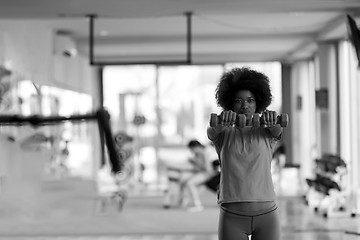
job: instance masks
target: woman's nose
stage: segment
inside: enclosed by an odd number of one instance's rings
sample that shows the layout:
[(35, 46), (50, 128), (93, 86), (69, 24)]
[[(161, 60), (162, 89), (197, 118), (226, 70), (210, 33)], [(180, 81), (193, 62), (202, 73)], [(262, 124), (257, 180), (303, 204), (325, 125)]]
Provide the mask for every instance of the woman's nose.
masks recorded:
[(246, 102), (243, 102), (241, 106), (242, 109), (247, 109), (249, 106), (250, 105)]

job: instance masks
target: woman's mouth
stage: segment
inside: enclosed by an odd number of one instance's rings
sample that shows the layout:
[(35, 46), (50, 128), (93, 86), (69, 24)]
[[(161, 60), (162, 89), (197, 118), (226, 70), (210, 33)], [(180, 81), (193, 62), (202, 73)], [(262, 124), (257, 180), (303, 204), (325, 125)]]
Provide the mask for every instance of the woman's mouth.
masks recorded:
[(252, 113), (249, 111), (240, 111), (240, 114), (244, 114), (247, 115)]

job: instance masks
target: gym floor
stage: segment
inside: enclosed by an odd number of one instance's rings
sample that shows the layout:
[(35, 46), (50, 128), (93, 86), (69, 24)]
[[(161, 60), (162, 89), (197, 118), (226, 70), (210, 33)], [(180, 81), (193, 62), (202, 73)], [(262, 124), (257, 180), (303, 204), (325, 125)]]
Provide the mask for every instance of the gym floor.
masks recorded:
[[(71, 213), (71, 209), (65, 212), (59, 212), (57, 217), (51, 216), (31, 218), (29, 215), (16, 218), (2, 219), (0, 223), (0, 239), (23, 240), (101, 240), (209, 240), (217, 240), (217, 225), (218, 207), (213, 202), (214, 198), (213, 193), (202, 191), (201, 195), (204, 201), (205, 209), (201, 212), (188, 212), (184, 209), (176, 207), (168, 209), (162, 209), (162, 197), (157, 195), (141, 196), (130, 196), (121, 212), (117, 212), (111, 206), (103, 212), (87, 214), (76, 212)], [(298, 240), (302, 239), (311, 240), (351, 240), (360, 239), (360, 217), (351, 217), (346, 214), (334, 217), (325, 218), (308, 207), (301, 197), (279, 197), (279, 207), (282, 227), (282, 240)]]
[[(189, 212), (182, 208), (174, 206), (169, 209), (163, 209), (163, 192), (159, 190), (152, 190), (147, 187), (140, 188), (129, 196), (122, 211), (118, 211), (115, 204), (110, 204), (102, 211), (97, 208), (99, 199), (94, 196), (93, 183), (74, 179), (51, 184), (52, 188), (58, 190), (47, 194), (46, 205), (43, 204), (37, 208), (22, 207), (23, 212), (10, 210), (11, 204), (4, 207), (0, 205), (0, 240), (89, 240), (217, 240), (217, 234), (218, 208), (215, 194), (205, 189), (201, 189), (200, 193), (205, 209), (200, 212)], [(289, 190), (296, 186), (293, 181), (289, 186), (283, 185), (289, 189), (283, 192), (288, 194), (279, 194), (278, 202), (281, 219), (282, 239), (287, 240), (354, 240), (360, 240), (360, 216), (351, 217), (347, 212), (325, 218), (318, 212), (306, 205), (302, 197)], [(28, 197), (26, 204), (30, 204)]]

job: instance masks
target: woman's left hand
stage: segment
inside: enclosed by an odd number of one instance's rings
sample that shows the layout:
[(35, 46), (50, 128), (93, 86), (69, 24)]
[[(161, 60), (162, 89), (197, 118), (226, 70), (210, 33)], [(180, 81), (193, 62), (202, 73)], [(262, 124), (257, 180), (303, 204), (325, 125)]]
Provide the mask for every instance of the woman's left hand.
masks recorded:
[(268, 127), (272, 127), (276, 125), (277, 123), (277, 118), (278, 116), (276, 111), (266, 110), (262, 113), (261, 117), (263, 124), (267, 125)]

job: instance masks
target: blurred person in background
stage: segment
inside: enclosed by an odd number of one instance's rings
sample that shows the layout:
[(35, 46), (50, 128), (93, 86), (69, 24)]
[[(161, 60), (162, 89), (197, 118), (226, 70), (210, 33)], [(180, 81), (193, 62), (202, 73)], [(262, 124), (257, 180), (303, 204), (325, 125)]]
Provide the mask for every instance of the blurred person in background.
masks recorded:
[(191, 156), (186, 159), (185, 162), (176, 164), (166, 164), (166, 169), (168, 181), (168, 185), (164, 191), (165, 195), (164, 194), (163, 208), (167, 209), (173, 206), (173, 204), (194, 212), (203, 210), (203, 204), (202, 204), (199, 192), (201, 187), (205, 187), (212, 192), (217, 192), (220, 179), (220, 174), (219, 163), (216, 152), (212, 144), (204, 145), (197, 140), (192, 140), (188, 142), (187, 147), (190, 151)]
[(193, 206), (188, 207), (188, 211), (199, 211), (203, 210), (203, 204), (202, 204), (198, 189), (199, 186), (204, 184), (211, 176), (212, 171), (210, 162), (208, 158), (205, 146), (197, 140), (192, 140), (188, 142), (187, 146), (192, 154), (192, 155), (189, 159), (189, 161), (192, 166), (192, 174), (187, 177), (181, 181), (181, 192), (180, 196), (184, 196), (184, 191), (188, 189), (190, 199)]

